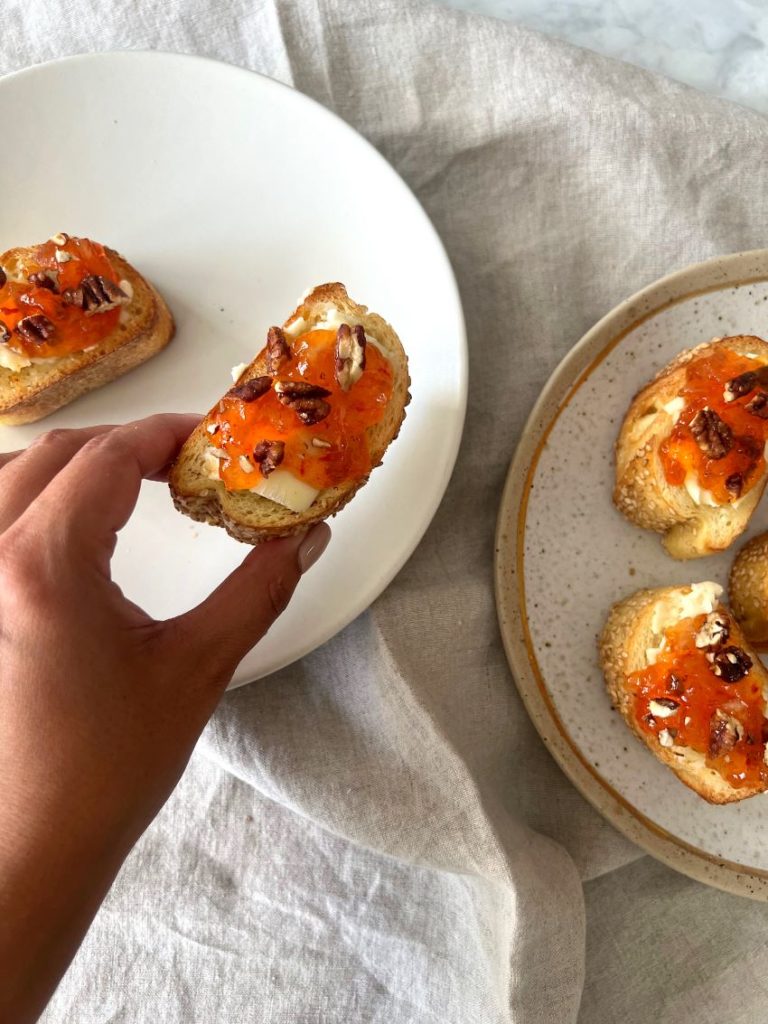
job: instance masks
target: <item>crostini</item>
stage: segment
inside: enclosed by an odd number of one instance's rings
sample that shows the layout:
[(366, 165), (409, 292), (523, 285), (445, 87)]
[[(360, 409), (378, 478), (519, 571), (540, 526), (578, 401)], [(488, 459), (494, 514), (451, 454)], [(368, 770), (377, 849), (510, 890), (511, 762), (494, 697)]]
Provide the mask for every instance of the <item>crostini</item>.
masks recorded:
[(89, 391), (100, 387), (144, 362), (167, 345), (174, 333), (173, 319), (162, 298), (149, 283), (118, 254), (93, 241), (60, 233), (41, 245), (12, 249), (0, 255), (0, 424), (23, 424), (41, 419)]
[(352, 301), (341, 283), (318, 285), (280, 327), (269, 327), (266, 345), (249, 365), (238, 369), (235, 384), (212, 409), (185, 443), (170, 473), (170, 488), (175, 506), (191, 518), (223, 527), (234, 538), (251, 544), (304, 531), (343, 508), (365, 482), (399, 432), (410, 397), (407, 356), (396, 333), (384, 319)]
[(680, 780), (712, 804), (735, 802), (765, 791), (768, 786), (766, 700), (768, 696), (768, 674), (751, 648), (733, 617), (720, 601), (722, 587), (710, 581), (686, 586), (642, 590), (613, 606), (600, 639), (600, 659), (611, 700), (631, 729), (663, 763), (673, 770)]
[(732, 611), (749, 641), (761, 650), (768, 650), (768, 533), (763, 533), (749, 541), (739, 552), (732, 565), (729, 581), (729, 595)]
[(756, 336), (736, 336), (717, 339), (683, 352), (633, 399), (616, 442), (616, 473), (614, 505), (634, 524), (664, 534), (663, 542), (668, 552), (677, 559), (697, 558), (727, 548), (746, 527), (767, 483), (765, 447), (768, 439), (768, 343)]

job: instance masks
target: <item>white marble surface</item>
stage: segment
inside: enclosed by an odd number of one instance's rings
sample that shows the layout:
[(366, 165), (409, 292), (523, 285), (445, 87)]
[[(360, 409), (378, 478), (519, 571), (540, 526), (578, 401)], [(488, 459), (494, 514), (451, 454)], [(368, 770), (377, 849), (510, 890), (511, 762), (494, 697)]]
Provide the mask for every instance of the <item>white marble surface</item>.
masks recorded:
[(768, 0), (442, 0), (453, 6), (512, 20), (593, 50), (655, 70), (698, 88), (768, 113)]

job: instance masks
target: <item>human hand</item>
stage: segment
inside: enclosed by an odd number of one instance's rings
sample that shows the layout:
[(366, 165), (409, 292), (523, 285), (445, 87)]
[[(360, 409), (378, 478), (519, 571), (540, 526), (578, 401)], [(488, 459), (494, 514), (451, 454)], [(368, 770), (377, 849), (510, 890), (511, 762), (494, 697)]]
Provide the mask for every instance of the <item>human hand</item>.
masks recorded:
[[(101, 427), (45, 433), (24, 452), (0, 457), (0, 959), (13, 955), (13, 927), (19, 896), (8, 888), (21, 880), (27, 917), (34, 916), (36, 903), (61, 897), (63, 917), (80, 919), (75, 945), (128, 850), (165, 801), (181, 774), (201, 732), (243, 655), (260, 639), (287, 604), (302, 574), (324, 550), (331, 533), (323, 523), (306, 535), (268, 543), (251, 550), (241, 565), (198, 607), (169, 621), (156, 621), (125, 597), (109, 575), (117, 534), (133, 511), (143, 478), (160, 479), (197, 420), (193, 416), (161, 415), (120, 427)], [(84, 922), (71, 904), (72, 874), (79, 862), (100, 881)], [(39, 907), (49, 925), (51, 910)]]

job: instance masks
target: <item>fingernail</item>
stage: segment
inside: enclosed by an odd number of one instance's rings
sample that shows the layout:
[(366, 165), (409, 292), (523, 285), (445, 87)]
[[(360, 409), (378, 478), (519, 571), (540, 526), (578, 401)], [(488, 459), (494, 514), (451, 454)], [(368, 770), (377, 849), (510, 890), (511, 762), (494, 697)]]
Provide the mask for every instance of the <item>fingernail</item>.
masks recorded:
[(300, 570), (302, 574), (310, 569), (325, 551), (332, 533), (326, 523), (320, 523), (309, 531), (299, 547), (297, 557)]

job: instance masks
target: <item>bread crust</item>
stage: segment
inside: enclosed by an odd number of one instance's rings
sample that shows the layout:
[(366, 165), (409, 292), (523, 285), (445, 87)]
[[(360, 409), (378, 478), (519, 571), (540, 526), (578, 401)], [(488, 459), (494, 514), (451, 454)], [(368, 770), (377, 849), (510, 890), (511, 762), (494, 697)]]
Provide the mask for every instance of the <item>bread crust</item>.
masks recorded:
[(628, 410), (616, 443), (616, 478), (613, 499), (618, 510), (636, 525), (663, 534), (662, 542), (670, 555), (678, 559), (698, 558), (725, 549), (745, 530), (765, 488), (768, 475), (766, 471), (738, 504), (713, 507), (697, 504), (683, 486), (672, 486), (667, 483), (659, 455), (660, 446), (672, 429), (674, 418), (663, 406), (677, 397), (685, 383), (686, 367), (691, 361), (708, 355), (722, 347), (740, 354), (757, 353), (768, 365), (768, 343), (755, 336), (734, 336), (714, 340), (681, 353), (635, 396)]
[[(367, 476), (322, 491), (304, 513), (296, 513), (249, 491), (229, 492), (222, 482), (209, 479), (204, 466), (204, 453), (210, 443), (203, 422), (196, 428), (183, 447), (170, 473), (169, 484), (175, 506), (179, 511), (195, 520), (222, 527), (235, 539), (250, 544), (306, 532), (314, 525), (338, 513), (368, 480)], [(390, 361), (393, 371), (393, 390), (383, 420), (368, 429), (367, 434), (373, 469), (380, 464), (390, 443), (398, 436), (410, 399), (407, 357), (397, 334), (383, 318), (351, 300), (341, 283), (328, 283), (316, 287), (298, 306), (285, 322), (286, 329), (301, 318), (311, 324), (320, 321), (329, 307), (336, 309), (352, 323), (362, 325), (367, 333), (376, 338)], [(266, 373), (265, 350), (263, 348), (238, 378), (240, 384)]]
[[(600, 662), (612, 704), (620, 713), (631, 730), (659, 760), (673, 771), (681, 781), (709, 803), (718, 804), (737, 802), (765, 791), (766, 783), (735, 789), (714, 769), (706, 765), (704, 755), (689, 748), (677, 745), (668, 748), (662, 747), (655, 737), (644, 732), (635, 719), (633, 696), (627, 686), (628, 675), (647, 666), (646, 649), (654, 645), (651, 624), (654, 610), (657, 604), (675, 594), (689, 591), (691, 587), (664, 587), (641, 590), (614, 605), (611, 609), (599, 641)], [(751, 655), (754, 665), (753, 670), (760, 677), (764, 695), (768, 690), (768, 674), (727, 609), (721, 605), (716, 609), (729, 617), (732, 641)]]
[[(85, 394), (110, 382), (148, 360), (170, 342), (175, 330), (173, 318), (165, 302), (155, 288), (138, 273), (126, 260), (113, 250), (107, 249), (108, 255), (119, 274), (119, 279), (129, 281), (133, 289), (133, 299), (127, 308), (128, 318), (93, 348), (13, 371), (0, 368), (0, 425), (18, 425), (40, 420)], [(15, 249), (0, 257), (0, 266), (23, 257), (26, 250)]]

